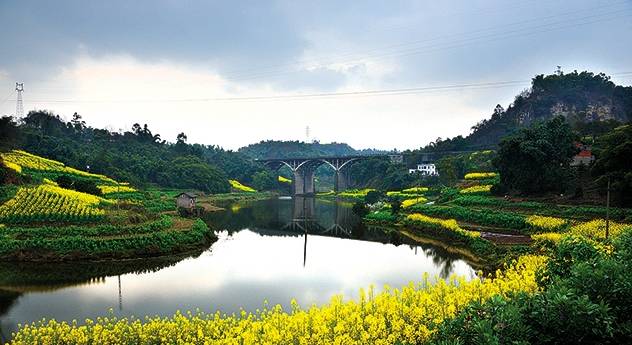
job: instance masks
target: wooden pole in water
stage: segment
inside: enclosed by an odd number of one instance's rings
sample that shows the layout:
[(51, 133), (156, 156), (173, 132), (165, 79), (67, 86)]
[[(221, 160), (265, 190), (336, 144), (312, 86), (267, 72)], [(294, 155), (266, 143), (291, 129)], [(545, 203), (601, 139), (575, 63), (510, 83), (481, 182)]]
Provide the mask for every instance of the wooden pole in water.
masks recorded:
[(609, 218), (610, 211), (609, 213), (610, 203), (610, 189), (611, 179), (609, 175), (607, 185), (607, 195), (606, 214), (606, 227), (605, 238), (608, 239), (609, 235)]

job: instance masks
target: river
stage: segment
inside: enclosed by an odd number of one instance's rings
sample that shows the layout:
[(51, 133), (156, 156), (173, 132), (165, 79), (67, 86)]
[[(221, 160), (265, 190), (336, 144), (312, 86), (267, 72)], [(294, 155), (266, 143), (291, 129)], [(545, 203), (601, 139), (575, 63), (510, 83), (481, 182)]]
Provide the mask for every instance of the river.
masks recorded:
[(373, 285), (379, 290), (386, 284), (392, 287), (400, 287), (412, 281), (420, 281), (425, 273), (444, 280), (453, 274), (475, 277), (475, 271), (467, 261), (437, 246), (415, 242), (397, 233), (365, 225), (353, 214), (349, 203), (309, 198), (295, 198), (258, 201), (225, 205), (227, 210), (206, 215), (205, 220), (216, 232), (219, 238), (210, 248), (179, 256), (115, 262), (98, 262), (54, 264), (0, 263), (0, 342), (7, 340), (18, 325), (46, 318), (71, 321), (113, 314), (118, 316), (171, 315), (177, 310), (221, 311), (227, 313), (237, 312), (242, 308), (251, 312), (262, 307), (264, 301), (289, 307), (292, 298), (304, 307), (327, 302), (332, 295), (341, 294), (346, 298), (357, 298), (359, 289)]

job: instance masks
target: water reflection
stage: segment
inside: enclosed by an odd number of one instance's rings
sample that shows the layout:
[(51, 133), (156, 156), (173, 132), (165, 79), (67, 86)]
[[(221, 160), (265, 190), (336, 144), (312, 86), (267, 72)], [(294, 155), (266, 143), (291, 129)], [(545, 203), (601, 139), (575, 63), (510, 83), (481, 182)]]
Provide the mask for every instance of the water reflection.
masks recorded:
[(404, 245), (415, 251), (421, 250), (425, 255), (431, 258), (436, 267), (440, 267), (438, 275), (445, 280), (453, 273), (455, 262), (465, 261), (471, 266), (478, 266), (478, 262), (470, 257), (464, 257), (462, 253), (450, 251), (448, 246), (437, 245), (436, 241), (419, 242), (419, 235), (414, 240), (394, 230), (376, 226), (368, 226), (357, 216), (352, 212), (352, 204), (348, 202), (302, 197), (296, 197), (292, 199), (276, 199), (246, 203), (244, 205), (228, 207), (228, 210), (207, 215), (207, 222), (219, 229), (227, 230), (231, 234), (247, 229), (265, 236), (304, 236), (303, 247), (303, 267), (307, 263), (308, 240), (309, 235), (351, 239), (400, 246)]
[(219, 240), (208, 250), (176, 257), (112, 262), (50, 264), (0, 263), (0, 339), (15, 331), (18, 323), (28, 323), (45, 317), (66, 320), (92, 318), (104, 315), (111, 307), (116, 315), (170, 315), (177, 310), (193, 310), (197, 308), (207, 311), (239, 312), (241, 308), (251, 311), (261, 307), (263, 300), (288, 308), (293, 297), (303, 306), (327, 302), (333, 294), (341, 294), (346, 298), (356, 298), (359, 289), (373, 284), (378, 288), (386, 284), (397, 287), (419, 280), (425, 272), (445, 279), (452, 274), (475, 276), (472, 266), (461, 257), (432, 242), (416, 241), (399, 233), (364, 225), (352, 212), (350, 204), (321, 200), (297, 198), (293, 200), (272, 200), (230, 205), (227, 210), (208, 215), (205, 220), (218, 232)]

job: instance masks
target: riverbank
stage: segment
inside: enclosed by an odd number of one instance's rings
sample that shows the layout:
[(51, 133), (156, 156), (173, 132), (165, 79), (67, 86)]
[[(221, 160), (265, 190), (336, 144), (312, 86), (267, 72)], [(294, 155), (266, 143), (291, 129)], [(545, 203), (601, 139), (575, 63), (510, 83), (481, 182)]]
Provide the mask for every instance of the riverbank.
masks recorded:
[[(103, 175), (95, 174), (67, 167), (62, 163), (20, 151), (2, 153), (3, 164), (12, 169), (12, 184), (0, 185), (0, 261), (28, 261), (49, 262), (110, 259), (115, 260), (172, 255), (210, 246), (216, 239), (214, 232), (201, 220), (182, 217), (177, 212), (174, 197), (183, 191), (153, 189), (141, 190)], [(222, 198), (244, 199), (254, 197), (229, 195), (205, 197), (201, 200), (202, 207), (209, 212), (220, 210), (213, 202)]]

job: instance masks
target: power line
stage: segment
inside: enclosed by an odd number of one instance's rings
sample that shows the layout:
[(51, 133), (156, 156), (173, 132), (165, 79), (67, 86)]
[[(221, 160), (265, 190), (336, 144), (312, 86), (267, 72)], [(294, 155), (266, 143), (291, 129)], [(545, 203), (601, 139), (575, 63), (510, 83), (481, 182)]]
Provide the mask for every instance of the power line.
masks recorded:
[(446, 91), (466, 89), (507, 86), (513, 86), (530, 82), (530, 80), (516, 80), (512, 81), (507, 81), (480, 83), (461, 84), (438, 86), (430, 86), (407, 88), (371, 90), (340, 92), (319, 93), (288, 95), (266, 96), (223, 97), (194, 98), (180, 99), (166, 99), (158, 100), (142, 99), (134, 100), (130, 99), (126, 100), (32, 100), (31, 103), (112, 103), (175, 102), (199, 102), (222, 101), (241, 101), (264, 100), (310, 99), (315, 98), (350, 96), (359, 96), (396, 95), (418, 93), (437, 91)]
[[(472, 90), (493, 88), (510, 87), (525, 85), (531, 82), (531, 78), (522, 80), (517, 80), (475, 83), (465, 83), (448, 85), (432, 86), (425, 86), (405, 88), (332, 92), (267, 96), (220, 97), (187, 98), (177, 99), (128, 99), (96, 100), (76, 100), (68, 99), (64, 100), (56, 99), (31, 100), (30, 103), (159, 103), (218, 102), (280, 100), (295, 100), (333, 98), (355, 96), (391, 96), (419, 94), (434, 92)], [(632, 75), (632, 71), (611, 73), (610, 76), (615, 76), (621, 78), (625, 78)]]

